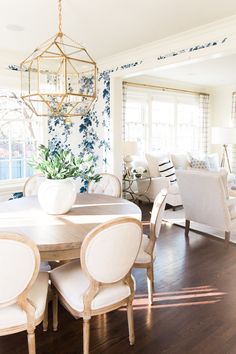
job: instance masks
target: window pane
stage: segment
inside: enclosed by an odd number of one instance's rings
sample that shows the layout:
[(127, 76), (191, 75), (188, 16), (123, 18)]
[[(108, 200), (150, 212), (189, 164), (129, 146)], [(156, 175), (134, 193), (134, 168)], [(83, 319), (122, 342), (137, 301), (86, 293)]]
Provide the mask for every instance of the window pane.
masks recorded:
[(175, 107), (173, 102), (155, 101), (152, 104), (152, 149), (159, 149), (163, 150), (170, 151), (174, 149), (175, 141)]
[(28, 160), (26, 160), (26, 177), (31, 176), (34, 174), (33, 168), (28, 165)]
[(25, 139), (25, 128), (23, 120), (18, 122), (14, 121), (15, 122), (11, 122), (11, 139), (15, 141), (21, 141)]
[(12, 163), (12, 176), (13, 180), (15, 178), (23, 178), (24, 176), (24, 160), (13, 160)]
[(8, 159), (9, 157), (9, 145), (8, 141), (1, 141), (0, 139), (0, 159)]
[(0, 139), (4, 140), (9, 139), (9, 123), (7, 121), (1, 120), (0, 121)]
[(125, 118), (125, 140), (128, 141), (138, 141), (140, 149), (144, 151), (146, 147), (146, 127), (147, 129), (146, 122), (146, 106), (145, 102), (141, 102), (134, 100), (129, 101), (131, 102), (127, 102)]
[(16, 142), (12, 144), (11, 147), (12, 159), (17, 159), (22, 158), (24, 157), (24, 153), (23, 149), (24, 149), (23, 143), (16, 143)]
[(194, 104), (185, 104), (179, 103), (177, 107), (177, 130), (176, 145), (177, 149), (182, 150), (194, 152), (199, 152), (201, 139), (201, 131), (199, 115), (199, 107)]
[(39, 119), (36, 119), (35, 117), (29, 109), (21, 100), (16, 93), (0, 90), (0, 153), (1, 169), (0, 173), (1, 179), (18, 178), (23, 178), (33, 174), (32, 168), (26, 167), (26, 160), (32, 157), (35, 153), (37, 144), (36, 143), (36, 137), (40, 127)]
[(34, 142), (30, 143), (26, 143), (25, 146), (25, 156), (26, 158), (30, 158), (34, 156), (35, 155), (36, 147), (36, 142), (32, 143)]
[(1, 160), (0, 158), (0, 180), (5, 179), (9, 179), (9, 161), (7, 160)]

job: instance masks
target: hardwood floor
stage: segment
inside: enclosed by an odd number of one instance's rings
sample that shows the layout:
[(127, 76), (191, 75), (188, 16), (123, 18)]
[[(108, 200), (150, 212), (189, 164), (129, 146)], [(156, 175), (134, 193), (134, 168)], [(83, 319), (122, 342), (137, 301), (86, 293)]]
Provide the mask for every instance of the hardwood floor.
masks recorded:
[[(183, 228), (163, 224), (157, 246), (158, 252), (158, 257), (155, 263), (155, 290), (154, 303), (152, 307), (148, 306), (145, 271), (135, 269), (134, 274), (137, 281), (137, 290), (134, 305), (134, 311), (136, 342), (133, 347), (129, 347), (126, 311), (123, 309), (92, 319), (91, 324), (91, 353), (124, 354), (217, 354), (236, 354), (236, 246), (231, 245), (226, 250), (222, 241), (195, 233), (190, 231), (189, 238), (185, 239)], [(60, 307), (59, 316), (59, 332), (53, 332), (51, 318), (49, 323), (50, 327), (47, 333), (42, 332), (42, 325), (38, 327), (36, 332), (37, 354), (77, 354), (82, 353), (82, 321), (73, 319), (64, 309)], [(27, 341), (25, 332), (0, 338), (0, 354), (27, 354)], [(149, 218), (149, 210), (146, 206), (144, 213), (145, 220)]]

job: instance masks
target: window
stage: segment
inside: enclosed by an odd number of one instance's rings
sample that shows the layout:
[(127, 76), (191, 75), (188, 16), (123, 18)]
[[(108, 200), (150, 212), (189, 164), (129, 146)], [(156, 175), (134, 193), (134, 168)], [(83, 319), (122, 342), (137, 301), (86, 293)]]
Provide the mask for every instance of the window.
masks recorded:
[(146, 102), (141, 100), (135, 99), (131, 99), (128, 103), (127, 101), (125, 120), (125, 133), (126, 137), (125, 140), (129, 141), (138, 140), (140, 145), (144, 144), (147, 140), (147, 120), (146, 122), (147, 114), (147, 107)]
[(204, 141), (207, 137), (206, 131), (207, 127), (205, 120), (206, 117), (202, 117), (202, 111), (206, 114), (206, 110), (200, 110), (200, 96), (196, 94), (187, 94), (172, 92), (157, 92), (153, 90), (147, 90), (140, 92), (140, 89), (130, 88), (127, 91), (127, 98), (125, 108), (125, 121), (124, 119), (125, 140), (135, 140), (139, 141), (142, 151), (155, 150), (175, 151), (206, 152), (205, 150), (207, 145)]
[(24, 178), (33, 174), (32, 168), (28, 166), (28, 160), (36, 153), (38, 133), (40, 132), (40, 120), (36, 118), (27, 106), (19, 99), (15, 93), (0, 91), (0, 180), (4, 180)]

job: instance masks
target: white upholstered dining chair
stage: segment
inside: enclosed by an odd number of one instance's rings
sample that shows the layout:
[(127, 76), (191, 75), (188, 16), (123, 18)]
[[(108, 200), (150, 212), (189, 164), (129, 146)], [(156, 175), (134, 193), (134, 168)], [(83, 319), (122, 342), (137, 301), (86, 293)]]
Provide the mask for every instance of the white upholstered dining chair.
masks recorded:
[(191, 221), (207, 225), (216, 229), (224, 231), (225, 237), (225, 245), (228, 246), (230, 238), (231, 231), (236, 231), (236, 198), (229, 198), (227, 184), (227, 171), (214, 172), (195, 170), (180, 170), (176, 173), (185, 212), (186, 223), (185, 228), (185, 235), (188, 236)]
[(117, 176), (107, 173), (102, 173), (100, 174), (101, 178), (98, 182), (92, 181), (89, 182), (88, 189), (88, 193), (104, 194), (116, 197), (121, 197), (121, 191), (122, 193), (121, 185), (120, 181)]
[(129, 337), (130, 345), (134, 344), (134, 337), (133, 314), (132, 303), (134, 295), (134, 281), (131, 275), (131, 270), (140, 247), (142, 235), (142, 225), (137, 219), (122, 217), (98, 226), (87, 235), (83, 242), (81, 252), (81, 265), (79, 261), (73, 261), (55, 269), (51, 272), (50, 277), (57, 294), (54, 299), (53, 329), (57, 330), (57, 295), (61, 303), (75, 318), (83, 317), (83, 340), (84, 354), (89, 354), (89, 337), (90, 319), (94, 316), (112, 311), (124, 305), (127, 306)]
[[(48, 273), (39, 273), (40, 258), (39, 251), (34, 243), (18, 234), (0, 233), (0, 336), (12, 334), (26, 330), (28, 335), (28, 350), (29, 354), (36, 354), (35, 337), (35, 327), (44, 320), (44, 316), (46, 307), (48, 288)], [(44, 329), (46, 330), (47, 324), (47, 317), (46, 321)]]
[(45, 178), (44, 176), (40, 174), (36, 174), (28, 178), (25, 183), (23, 189), (23, 196), (27, 197), (32, 196), (33, 196), (37, 195), (40, 184), (45, 180)]
[(162, 221), (163, 214), (165, 209), (167, 193), (168, 193), (167, 189), (162, 189), (158, 194), (154, 200), (153, 207), (151, 212), (150, 225), (150, 233), (149, 237), (143, 233), (141, 246), (138, 254), (135, 261), (134, 268), (145, 268), (147, 271), (147, 276), (148, 294), (149, 304), (153, 303), (154, 276), (153, 265), (156, 258), (156, 249), (155, 244), (160, 232)]

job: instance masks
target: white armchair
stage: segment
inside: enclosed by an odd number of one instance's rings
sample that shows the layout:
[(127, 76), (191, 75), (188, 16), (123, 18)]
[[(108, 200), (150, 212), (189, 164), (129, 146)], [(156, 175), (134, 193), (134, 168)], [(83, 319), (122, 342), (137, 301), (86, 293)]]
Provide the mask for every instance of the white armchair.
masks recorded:
[(236, 198), (229, 199), (227, 185), (227, 175), (226, 171), (216, 172), (205, 172), (194, 170), (185, 170), (180, 171), (176, 171), (179, 186), (185, 212), (186, 222), (185, 235), (188, 236), (190, 221), (204, 224), (215, 228), (224, 231), (225, 235), (225, 244), (228, 245), (230, 238), (230, 233), (233, 229), (236, 230)]

